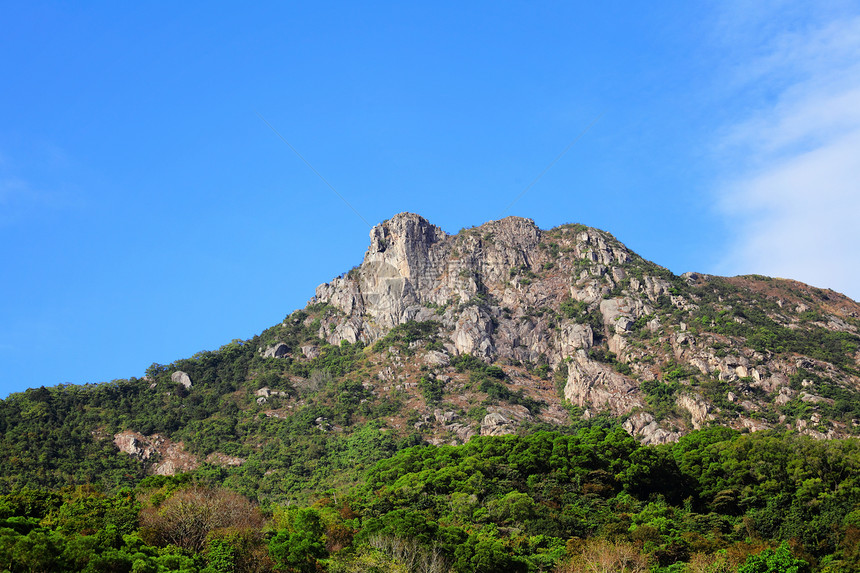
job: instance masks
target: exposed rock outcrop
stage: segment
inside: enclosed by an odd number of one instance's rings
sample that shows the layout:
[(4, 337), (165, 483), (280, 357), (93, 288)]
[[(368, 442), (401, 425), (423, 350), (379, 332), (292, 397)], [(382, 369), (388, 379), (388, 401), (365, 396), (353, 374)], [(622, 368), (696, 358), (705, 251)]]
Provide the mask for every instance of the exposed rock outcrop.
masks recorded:
[(114, 435), (114, 444), (123, 452), (136, 457), (142, 461), (155, 461), (149, 468), (150, 473), (157, 475), (173, 475), (177, 473), (191, 471), (199, 467), (199, 462), (194, 456), (186, 452), (182, 443), (173, 441), (158, 434), (146, 436), (136, 432), (127, 431)]
[[(200, 462), (197, 457), (186, 451), (182, 442), (176, 442), (157, 433), (147, 436), (137, 432), (125, 431), (114, 435), (114, 443), (120, 451), (132, 456), (143, 462), (147, 462), (147, 469), (149, 473), (156, 475), (172, 475), (192, 471), (200, 467)], [(207, 462), (223, 466), (236, 466), (244, 463), (244, 459), (226, 455), (215, 452), (206, 457)]]
[(713, 419), (710, 407), (701, 396), (684, 393), (677, 400), (677, 405), (689, 412), (693, 429), (701, 429), (709, 420)]
[(579, 350), (568, 365), (568, 376), (564, 391), (564, 398), (577, 406), (584, 407), (592, 406), (596, 408), (609, 410), (614, 416), (620, 416), (645, 405), (638, 394), (638, 385), (628, 378), (616, 372), (606, 365), (589, 359), (583, 350)]
[(500, 407), (494, 406), (487, 407), (488, 414), (482, 419), (480, 435), (485, 436), (497, 436), (515, 433), (517, 426), (521, 423), (532, 419), (531, 413), (523, 406)]
[(171, 378), (172, 382), (178, 384), (182, 384), (186, 389), (190, 389), (192, 386), (192, 382), (188, 374), (182, 371), (177, 371), (172, 373)]
[(674, 432), (668, 431), (660, 427), (652, 415), (646, 412), (638, 412), (630, 417), (623, 423), (623, 427), (632, 435), (638, 437), (643, 444), (660, 444), (675, 441), (681, 436), (680, 432)]
[[(509, 217), (450, 235), (416, 214), (402, 213), (372, 228), (363, 262), (353, 270), (317, 288), (313, 307), (333, 309), (319, 322), (319, 336), (331, 344), (378, 341), (393, 328), (411, 321), (440, 323), (441, 344), (419, 356), (425, 368), (445, 371), (457, 355), (470, 354), (494, 364), (548, 369), (566, 399), (588, 415), (604, 412), (627, 417), (626, 429), (649, 443), (661, 443), (717, 421), (751, 429), (773, 426), (774, 416), (759, 415), (770, 407), (786, 407), (795, 398), (816, 408), (823, 403), (811, 379), (821, 379), (856, 392), (860, 386), (860, 378), (839, 366), (821, 360), (762, 349), (762, 340), (750, 345), (744, 336), (753, 334), (751, 319), (762, 325), (762, 309), (773, 328), (761, 330), (768, 337), (774, 328), (801, 329), (817, 328), (845, 334), (860, 333), (860, 305), (831, 291), (821, 296), (800, 283), (751, 277), (722, 278), (692, 272), (679, 277), (633, 253), (607, 233), (581, 225), (568, 225), (542, 232), (529, 218)], [(481, 423), (482, 435), (510, 433), (523, 418), (502, 410), (490, 412)], [(402, 357), (390, 352), (389, 361), (375, 375), (387, 388), (403, 389), (414, 383), (401, 379)], [(793, 375), (802, 370), (816, 371), (800, 394), (791, 389)], [(737, 294), (744, 289), (752, 297), (776, 301), (776, 306), (757, 306)], [(309, 344), (300, 348), (307, 359), (319, 356), (319, 348)], [(264, 352), (274, 356), (279, 350), (277, 344)], [(550, 422), (542, 413), (534, 414), (544, 422)], [(860, 353), (852, 358), (860, 368)], [(714, 390), (724, 384), (731, 390)]]
[(265, 349), (262, 354), (264, 358), (281, 358), (285, 357), (289, 353), (289, 349), (286, 344), (281, 342), (270, 346)]

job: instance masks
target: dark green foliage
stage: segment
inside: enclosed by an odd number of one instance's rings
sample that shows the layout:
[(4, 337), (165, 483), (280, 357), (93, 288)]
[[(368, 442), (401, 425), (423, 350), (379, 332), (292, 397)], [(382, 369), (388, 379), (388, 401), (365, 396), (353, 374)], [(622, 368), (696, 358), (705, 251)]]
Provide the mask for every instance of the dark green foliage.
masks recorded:
[(541, 364), (534, 369), (533, 373), (540, 378), (545, 380), (549, 378), (549, 374), (552, 368), (547, 364)]
[(467, 353), (456, 356), (451, 359), (451, 365), (456, 368), (458, 372), (483, 371), (488, 367), (488, 365), (473, 355)]
[(581, 301), (576, 301), (572, 299), (565, 299), (560, 304), (560, 311), (566, 318), (573, 319), (586, 315), (588, 311), (588, 307), (587, 304)]
[[(839, 385), (831, 379), (823, 377), (809, 370), (799, 368), (795, 374), (790, 377), (791, 387), (798, 391), (803, 389), (802, 381), (809, 381), (813, 383), (813, 387), (809, 391), (817, 395), (833, 400), (833, 404), (825, 402), (817, 405), (819, 412), (828, 418), (850, 423), (855, 419), (860, 419), (860, 395), (856, 390)], [(807, 418), (809, 403), (794, 401), (785, 406), (782, 411), (790, 416)]]
[(535, 559), (535, 554), (521, 556), (515, 546), (525, 539), (504, 531), (518, 531), (524, 536), (546, 535), (560, 539), (615, 533), (633, 541), (644, 540), (653, 560), (663, 566), (685, 561), (691, 554), (691, 540), (697, 540), (695, 547), (719, 547), (742, 542), (750, 529), (769, 539), (793, 539), (818, 556), (838, 550), (845, 528), (835, 530), (825, 524), (841, 523), (851, 511), (860, 508), (860, 489), (855, 489), (860, 463), (860, 444), (855, 440), (818, 442), (806, 437), (768, 433), (745, 435), (720, 427), (689, 434), (673, 446), (641, 447), (623, 431), (592, 428), (571, 436), (540, 432), (521, 437), (475, 438), (464, 446), (408, 449), (377, 465), (369, 475), (361, 500), (367, 514), (387, 525), (389, 535), (433, 538), (433, 531), (421, 532), (397, 516), (407, 516), (422, 527), (446, 523), (463, 526), (469, 534), (465, 542), (446, 549), (458, 569), (474, 568), (506, 557), (505, 567), (518, 567)]
[(509, 278), (520, 277), (520, 284), (527, 285), (531, 283), (531, 280), (537, 278), (537, 276), (528, 266), (524, 265), (519, 265), (521, 266), (511, 268), (509, 272)]
[(643, 382), (640, 387), (645, 394), (647, 403), (648, 403), (657, 419), (663, 419), (671, 416), (675, 414), (675, 407), (676, 395), (681, 385), (675, 382), (664, 383), (658, 380), (649, 380)]
[(470, 535), (465, 542), (456, 548), (454, 556), (454, 569), (459, 573), (494, 573), (500, 571), (515, 573), (526, 573), (529, 569), (527, 560), (511, 554), (511, 549), (501, 540), (496, 537), (492, 532), (481, 532)]
[[(675, 444), (643, 448), (606, 413), (583, 420), (584, 410), (570, 406), (572, 423), (551, 433), (540, 422), (522, 425), (520, 436), (476, 437), (463, 446), (427, 447), (413, 425), (421, 419), (420, 407), (407, 416), (401, 409), (415, 398), (403, 389), (380, 394), (376, 369), (390, 347), (411, 373), (420, 369), (419, 391), (431, 409), (447, 398), (438, 366), (408, 363), (416, 348), (442, 349), (445, 335), (439, 322), (408, 322), (393, 329), (369, 350), (362, 343), (331, 345), (317, 337), (341, 311), (322, 303), (297, 312), (259, 336), (147, 369), (147, 379), (118, 380), (107, 384), (33, 389), (0, 402), (0, 565), (13, 573), (32, 570), (153, 571), (383, 570), (393, 564), (417, 571), (419, 561), (437, 557), (447, 571), (550, 571), (577, 557), (589, 542), (603, 539), (605, 548), (633, 548), (647, 558), (654, 573), (678, 573), (698, 554), (715, 555), (728, 571), (789, 571), (822, 570), (832, 573), (857, 570), (860, 562), (860, 447), (855, 439), (818, 442), (798, 435), (767, 432), (744, 434), (719, 427), (691, 433)], [(727, 357), (747, 345), (765, 356), (751, 360), (758, 366), (775, 354), (800, 354), (834, 363), (842, 374), (810, 360), (791, 377), (791, 386), (827, 400), (766, 405), (753, 415), (772, 421), (810, 420), (813, 412), (851, 427), (860, 416), (858, 393), (839, 376), (853, 372), (860, 336), (823, 329), (828, 314), (821, 307), (795, 314), (762, 297), (745, 303), (748, 293), (718, 278), (691, 285), (665, 270), (633, 256), (610, 296), (623, 294), (634, 280), (659, 276), (670, 283), (669, 293), (649, 302), (654, 312), (634, 321), (623, 360), (641, 358), (660, 378), (641, 383), (648, 407), (658, 418), (679, 417), (675, 403), (689, 385), (712, 402), (726, 419), (738, 415), (742, 407), (725, 399), (730, 390), (764, 401), (772, 397), (746, 379), (730, 384), (660, 356), (659, 345), (670, 351), (666, 338), (646, 328), (652, 318), (673, 326), (684, 320), (699, 346), (713, 340), (716, 356)], [(271, 520), (265, 541), (261, 528), (213, 527), (183, 549), (171, 547), (152, 521), (191, 487), (235, 491), (262, 504)], [(185, 477), (147, 477), (147, 463), (117, 452), (112, 435), (125, 430), (161, 435), (182, 443), (202, 460), (213, 453), (239, 457), (244, 463), (233, 468), (206, 464)], [(496, 403), (520, 404), (535, 413), (544, 405), (515, 389), (503, 368), (467, 354), (451, 358), (451, 367), (469, 376), (466, 391), (488, 396), (457, 405), (472, 420), (481, 420)], [(570, 321), (591, 325), (597, 340), (589, 356), (629, 376), (632, 368), (607, 350), (599, 306), (569, 300), (528, 309), (522, 320), (550, 330)], [(568, 379), (565, 362), (552, 372), (544, 356), (524, 366), (562, 391)], [(462, 305), (495, 305), (478, 274), (463, 276), (478, 283), (478, 294)], [(539, 278), (527, 267), (511, 271), (522, 286)], [(171, 375), (180, 370), (192, 377), (191, 389), (172, 382)], [(544, 245), (544, 257), (559, 258), (563, 249), (555, 242)], [(262, 354), (277, 343), (287, 350), (267, 359)], [(677, 296), (696, 304), (692, 321)], [(542, 269), (557, 274), (564, 262), (548, 262)], [(513, 318), (513, 310), (490, 311), (501, 320)], [(307, 359), (301, 348), (310, 343), (319, 354)], [(448, 306), (427, 305), (444, 315)]]
[(569, 369), (567, 363), (561, 363), (553, 372), (552, 377), (558, 396), (564, 398), (564, 389), (568, 381)]
[(604, 347), (594, 347), (588, 350), (589, 357), (593, 359), (611, 366), (620, 373), (628, 376), (632, 374), (632, 368), (627, 364), (618, 360), (616, 355)]
[(422, 391), (425, 400), (428, 405), (437, 404), (441, 401), (443, 395), (444, 383), (434, 377), (424, 375), (419, 382), (419, 387)]
[(438, 332), (441, 325), (435, 321), (428, 321), (422, 322), (410, 321), (397, 326), (390, 330), (386, 336), (377, 341), (373, 347), (374, 352), (379, 352), (391, 346), (397, 347), (404, 351), (408, 352), (410, 343), (424, 340), (432, 344), (438, 340)]
[(469, 378), (473, 384), (477, 384), (478, 391), (487, 393), (489, 403), (496, 403), (500, 401), (506, 401), (512, 404), (516, 404), (524, 406), (532, 413), (538, 413), (545, 404), (529, 397), (520, 389), (513, 391), (508, 388), (505, 384), (497, 382), (490, 377), (478, 375), (474, 375)]
[(289, 513), (287, 528), (280, 530), (269, 542), (269, 552), (277, 565), (287, 570), (305, 572), (312, 572), (317, 571), (317, 560), (325, 557), (327, 553), (324, 541), (324, 528), (319, 514), (316, 510), (308, 508)]
[(685, 379), (695, 378), (700, 373), (696, 368), (688, 366), (680, 366), (674, 363), (670, 363), (665, 366), (662, 378), (667, 384)]
[(344, 341), (338, 346), (327, 344), (321, 344), (319, 356), (307, 362), (293, 362), (291, 370), (294, 374), (304, 377), (309, 377), (313, 371), (324, 371), (335, 377), (341, 377), (353, 371), (356, 365), (363, 357), (364, 345), (360, 342), (351, 345), (348, 341)]
[(520, 404), (536, 414), (545, 405), (529, 397), (520, 389), (513, 391), (503, 383), (506, 377), (504, 370), (500, 366), (489, 365), (472, 355), (468, 354), (463, 354), (453, 358), (451, 364), (460, 372), (470, 372), (470, 383), (474, 389), (487, 394), (489, 403), (494, 403), (503, 400), (513, 404)]
[(598, 308), (590, 309), (586, 303), (568, 298), (564, 300), (560, 303), (560, 312), (565, 318), (573, 320), (579, 323), (590, 325), (595, 336), (599, 337), (603, 331), (603, 326), (602, 317)]
[[(140, 465), (116, 450), (109, 432), (119, 429), (122, 419), (136, 414), (134, 404), (140, 395), (142, 383), (123, 382), (93, 386), (61, 386), (39, 389), (11, 395), (0, 403), (0, 416), (6, 429), (0, 435), (0, 493), (30, 486), (58, 486), (77, 483), (102, 483), (111, 487), (120, 484), (131, 484), (142, 476)], [(89, 429), (103, 426), (107, 435), (103, 437), (95, 435)], [(101, 408), (93, 409), (94, 404), (114, 406), (112, 412)]]
[(745, 563), (738, 569), (738, 573), (803, 573), (808, 571), (808, 563), (793, 556), (789, 548), (787, 543), (783, 542), (776, 550), (770, 549), (766, 549), (758, 554), (749, 556)]
[[(0, 497), (0, 563), (10, 571), (143, 571), (182, 570), (192, 573), (225, 571), (316, 571), (381, 551), (387, 558), (426, 564), (431, 557), (456, 571), (547, 571), (576, 556), (583, 543), (605, 550), (636, 546), (655, 571), (680, 571), (693, 554), (705, 552), (725, 564), (721, 548), (731, 549), (739, 572), (855, 571), (860, 518), (860, 442), (851, 439), (822, 442), (798, 435), (767, 432), (746, 435), (720, 427), (691, 433), (672, 446), (642, 447), (623, 430), (593, 427), (568, 435), (544, 431), (525, 436), (477, 437), (462, 446), (412, 447), (379, 462), (366, 475), (366, 481), (342, 502), (325, 497), (312, 507), (275, 508), (275, 522), (268, 540), (263, 539), (258, 513), (247, 501), (227, 491), (194, 485), (190, 476), (146, 478), (135, 491), (126, 489), (108, 496), (86, 486), (57, 492), (24, 490)], [(379, 429), (366, 425), (339, 458), (347, 458), (379, 446)], [(749, 549), (748, 537), (766, 540), (774, 549)], [(196, 548), (191, 552), (165, 544), (167, 537)], [(190, 517), (189, 528), (175, 528)], [(233, 519), (230, 526), (219, 525), (224, 518)]]
[[(195, 560), (172, 551), (161, 551), (142, 542), (138, 534), (138, 517), (140, 506), (136, 499), (136, 492), (125, 490), (109, 497), (87, 488), (78, 488), (62, 494), (62, 503), (49, 512), (41, 521), (35, 520), (26, 531), (4, 528), (0, 523), (0, 564), (12, 573), (36, 571), (129, 571), (157, 572), (184, 561), (186, 568), (195, 564)], [(196, 567), (188, 572), (200, 570)], [(4, 496), (10, 500), (14, 496)]]
[[(246, 342), (235, 341), (214, 352), (204, 352), (169, 365), (153, 365), (147, 370), (153, 379), (120, 381), (100, 385), (48, 387), (13, 395), (0, 402), (0, 425), (7, 429), (0, 435), (0, 493), (28, 487), (57, 487), (77, 483), (98, 483), (109, 489), (135, 483), (146, 475), (145, 464), (117, 450), (112, 442), (114, 433), (129, 429), (146, 434), (156, 433), (184, 442), (187, 449), (203, 458), (214, 452), (248, 459), (244, 465), (235, 468), (203, 467), (197, 473), (218, 483), (224, 482), (249, 495), (266, 499), (304, 497), (323, 483), (344, 488), (360, 478), (361, 472), (372, 463), (396, 450), (401, 437), (383, 433), (376, 424), (367, 434), (362, 420), (397, 410), (397, 400), (375, 400), (360, 381), (343, 375), (354, 371), (365, 358), (362, 344), (323, 345), (316, 359), (262, 358), (260, 348), (282, 341), (290, 348), (298, 347), (309, 333), (303, 323), (311, 318), (306, 312), (296, 312), (279, 325)], [(265, 417), (254, 401), (253, 391), (263, 386), (294, 395), (295, 390), (287, 377), (291, 371), (303, 375), (322, 371), (325, 384), (315, 389), (303, 388), (307, 404), (287, 420)], [(194, 384), (180, 396), (169, 375), (178, 370), (188, 373)], [(276, 407), (287, 398), (272, 397), (264, 407)], [(327, 434), (336, 423), (347, 427), (349, 431)], [(429, 332), (427, 325), (417, 331)], [(406, 329), (409, 340), (413, 331)]]
[(645, 333), (647, 324), (653, 319), (654, 319), (654, 315), (648, 314), (646, 315), (642, 315), (636, 318), (630, 329), (633, 334), (642, 337)]

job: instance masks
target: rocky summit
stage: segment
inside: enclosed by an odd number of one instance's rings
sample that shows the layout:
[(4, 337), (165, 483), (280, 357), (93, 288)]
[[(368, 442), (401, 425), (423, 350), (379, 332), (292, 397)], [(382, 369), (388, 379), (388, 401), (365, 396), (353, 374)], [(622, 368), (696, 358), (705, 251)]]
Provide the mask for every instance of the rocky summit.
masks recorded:
[[(437, 343), (411, 342), (408, 361), (393, 345), (375, 359), (371, 388), (377, 394), (419, 387), (420, 379), (434, 381), (442, 394), (435, 404), (417, 399), (414, 404), (435, 441), (466, 439), (473, 434), (511, 433), (524, 423), (566, 424), (570, 416), (588, 419), (602, 414), (622, 419), (624, 427), (644, 443), (663, 443), (712, 423), (742, 429), (789, 428), (821, 438), (853, 434), (858, 426), (853, 407), (860, 387), (858, 344), (860, 305), (840, 294), (791, 281), (760, 276), (718, 277), (690, 272), (679, 276), (635, 254), (607, 232), (574, 223), (543, 231), (527, 218), (509, 217), (450, 235), (416, 214), (402, 213), (374, 227), (362, 264), (318, 288), (308, 308), (320, 310), (318, 336), (328, 344), (379, 343), (398, 325), (438, 324)], [(505, 388), (478, 425), (463, 419), (460, 413), (488, 393), (468, 383), (454, 359), (473, 356), (502, 370), (498, 384)], [(274, 343), (265, 351), (269, 356), (288, 355)], [(528, 398), (514, 403), (504, 397), (513, 395)]]

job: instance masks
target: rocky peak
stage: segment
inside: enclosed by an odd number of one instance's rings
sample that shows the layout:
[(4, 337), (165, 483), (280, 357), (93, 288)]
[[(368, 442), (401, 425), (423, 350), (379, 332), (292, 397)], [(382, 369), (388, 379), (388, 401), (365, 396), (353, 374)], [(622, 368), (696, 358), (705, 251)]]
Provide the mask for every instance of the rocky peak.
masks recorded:
[(372, 342), (382, 336), (387, 329), (411, 320), (426, 320), (434, 314), (430, 307), (445, 307), (486, 293), (488, 285), (504, 280), (513, 268), (531, 269), (541, 232), (531, 220), (511, 216), (451, 236), (421, 217), (411, 213), (401, 213), (373, 228), (370, 233), (371, 242), (361, 265), (345, 275), (318, 287), (312, 303), (328, 303), (339, 309), (348, 318), (324, 336), (334, 343), (342, 340)]
[[(543, 232), (529, 218), (509, 217), (450, 235), (416, 214), (401, 213), (373, 228), (363, 263), (351, 271), (317, 288), (311, 303), (328, 309), (320, 322), (319, 336), (334, 345), (343, 341), (373, 343), (394, 327), (411, 321), (439, 323), (447, 356), (469, 353), (490, 362), (552, 373), (564, 399), (589, 417), (603, 411), (628, 420), (627, 429), (650, 443), (676, 439), (682, 432), (721, 419), (741, 429), (801, 423), (774, 411), (769, 394), (778, 393), (788, 413), (791, 397), (785, 390), (803, 370), (815, 371), (809, 379), (824, 380), (821, 391), (832, 395), (856, 392), (860, 381), (853, 373), (860, 365), (856, 354), (815, 362), (802, 353), (827, 358), (819, 346), (805, 343), (801, 331), (835, 346), (841, 343), (828, 332), (854, 336), (844, 348), (849, 351), (860, 327), (860, 307), (851, 300), (792, 282), (755, 276), (727, 279), (694, 273), (678, 276), (636, 255), (608, 233), (582, 225), (566, 225)], [(790, 353), (784, 345), (768, 345), (775, 335), (792, 340)], [(507, 421), (498, 428), (517, 423), (502, 413)], [(822, 403), (799, 399), (820, 409)], [(830, 433), (845, 430), (832, 425)], [(825, 435), (822, 423), (815, 431)]]
[(371, 266), (389, 266), (395, 269), (402, 278), (409, 280), (420, 280), (427, 268), (432, 246), (447, 236), (445, 232), (418, 215), (410, 213), (401, 213), (388, 220), (375, 226), (370, 233), (371, 243), (366, 253), (362, 267)]

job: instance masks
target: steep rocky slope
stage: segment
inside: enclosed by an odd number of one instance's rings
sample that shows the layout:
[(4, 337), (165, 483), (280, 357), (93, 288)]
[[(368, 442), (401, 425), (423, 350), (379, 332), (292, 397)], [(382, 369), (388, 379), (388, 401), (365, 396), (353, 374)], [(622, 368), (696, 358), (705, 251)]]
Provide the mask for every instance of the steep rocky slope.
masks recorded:
[[(416, 214), (402, 213), (371, 229), (371, 243), (360, 266), (318, 288), (310, 306), (323, 310), (318, 336), (333, 345), (360, 342), (371, 346), (399, 324), (438, 322), (440, 344), (429, 350), (414, 342), (415, 357), (405, 362), (394, 347), (375, 361), (378, 368), (370, 384), (374, 393), (419, 387), (417, 378), (436, 381), (442, 392), (440, 403), (415, 405), (442, 436), (512, 432), (523, 420), (566, 423), (565, 405), (573, 416), (591, 417), (603, 412), (625, 419), (624, 427), (647, 443), (671, 441), (688, 431), (713, 422), (751, 430), (783, 426), (821, 437), (849, 434), (857, 427), (859, 305), (845, 296), (792, 281), (755, 276), (727, 278), (688, 273), (680, 277), (638, 256), (606, 232), (580, 225), (566, 225), (543, 232), (531, 220), (511, 217), (449, 235)], [(471, 354), (503, 369), (505, 386), (540, 405), (532, 409), (503, 400), (477, 424), (464, 424), (457, 412), (467, 407), (474, 389), (450, 363), (452, 358)], [(267, 348), (270, 356), (278, 355), (277, 343)]]

